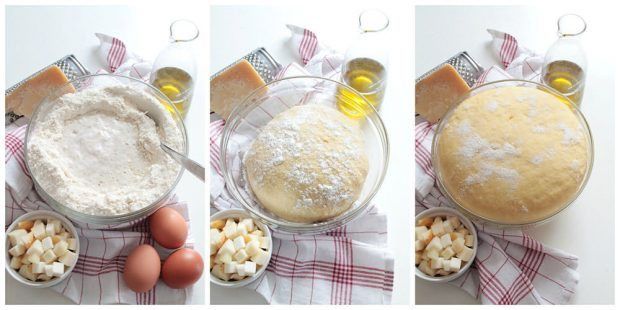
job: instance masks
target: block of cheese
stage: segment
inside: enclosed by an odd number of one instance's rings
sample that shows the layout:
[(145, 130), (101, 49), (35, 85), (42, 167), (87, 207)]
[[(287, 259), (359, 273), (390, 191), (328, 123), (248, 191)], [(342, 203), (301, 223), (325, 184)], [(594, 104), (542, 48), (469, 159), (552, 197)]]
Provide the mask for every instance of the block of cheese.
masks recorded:
[(210, 85), (210, 104), (211, 110), (220, 115), (223, 119), (227, 119), (233, 109), (239, 104), (253, 91), (266, 84), (248, 61), (244, 59), (227, 69), (211, 80)]
[(430, 122), (434, 123), (440, 120), (461, 95), (465, 94), (470, 89), (466, 82), (462, 79), (456, 70), (450, 64), (445, 64), (438, 69), (418, 82), (415, 87), (415, 106), (416, 112)]
[[(30, 117), (40, 102), (53, 91), (57, 91), (68, 82), (68, 79), (58, 66), (52, 65), (28, 80), (13, 91), (9, 95), (5, 96), (5, 106), (6, 112), (14, 112), (15, 114)], [(61, 95), (70, 92), (76, 91), (72, 86), (67, 85), (62, 91), (57, 94)]]

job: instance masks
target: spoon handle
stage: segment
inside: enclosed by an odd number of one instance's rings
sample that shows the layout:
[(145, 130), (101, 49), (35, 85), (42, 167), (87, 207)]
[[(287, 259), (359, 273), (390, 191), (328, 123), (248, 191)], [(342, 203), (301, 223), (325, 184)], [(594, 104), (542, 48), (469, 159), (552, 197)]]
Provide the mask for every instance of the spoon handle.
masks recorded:
[(205, 182), (205, 170), (203, 166), (181, 154), (161, 142), (161, 146), (164, 151), (175, 160), (178, 162), (187, 170), (202, 181)]

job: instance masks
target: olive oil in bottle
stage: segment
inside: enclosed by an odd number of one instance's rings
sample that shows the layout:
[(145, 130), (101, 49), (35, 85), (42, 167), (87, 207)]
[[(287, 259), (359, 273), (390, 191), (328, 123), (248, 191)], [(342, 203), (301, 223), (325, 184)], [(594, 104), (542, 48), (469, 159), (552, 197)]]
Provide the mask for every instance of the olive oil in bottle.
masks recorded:
[(567, 97), (576, 104), (580, 106), (585, 86), (585, 75), (580, 66), (572, 62), (564, 60), (557, 60), (559, 61), (554, 61), (546, 65), (543, 69), (543, 82), (554, 89)]
[(192, 96), (193, 82), (192, 77), (188, 73), (181, 69), (174, 67), (163, 67), (154, 72), (151, 78), (151, 84), (160, 90), (163, 94), (167, 96), (184, 119), (190, 104)]
[[(384, 66), (377, 61), (369, 58), (357, 58), (349, 61), (343, 66), (342, 81), (345, 84), (361, 93), (376, 109), (383, 99), (385, 88), (385, 80), (386, 72)], [(338, 106), (341, 111), (350, 117), (355, 118), (363, 117), (367, 112), (371, 110), (364, 101), (348, 89), (341, 87), (339, 90), (339, 95)]]

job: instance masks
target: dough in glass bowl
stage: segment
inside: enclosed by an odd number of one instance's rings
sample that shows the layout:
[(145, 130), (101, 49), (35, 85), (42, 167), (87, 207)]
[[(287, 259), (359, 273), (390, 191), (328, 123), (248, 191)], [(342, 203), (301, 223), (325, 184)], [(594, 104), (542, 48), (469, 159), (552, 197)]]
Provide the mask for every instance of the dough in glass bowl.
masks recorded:
[(283, 219), (295, 222), (308, 223), (323, 221), (335, 217), (349, 209), (358, 198), (363, 187), (368, 171), (368, 161), (364, 148), (363, 134), (357, 123), (340, 113), (336, 109), (318, 104), (309, 104), (293, 107), (279, 114), (266, 125), (254, 141), (243, 159), (248, 182), (252, 191), (262, 206)]

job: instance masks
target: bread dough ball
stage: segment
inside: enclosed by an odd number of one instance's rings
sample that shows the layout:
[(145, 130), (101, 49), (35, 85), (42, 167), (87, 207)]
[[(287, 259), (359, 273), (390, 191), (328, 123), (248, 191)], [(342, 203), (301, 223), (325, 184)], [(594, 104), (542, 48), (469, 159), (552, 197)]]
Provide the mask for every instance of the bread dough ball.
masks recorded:
[(244, 158), (248, 182), (254, 194), (262, 206), (282, 218), (290, 221), (308, 223), (323, 221), (335, 217), (349, 209), (359, 196), (364, 184), (368, 170), (368, 161), (364, 149), (363, 135), (358, 123), (349, 119), (333, 108), (317, 104), (309, 104), (293, 107), (279, 114), (266, 125), (254, 141)]
[(586, 174), (590, 154), (586, 130), (571, 108), (559, 98), (551, 94), (535, 88), (514, 86), (486, 90), (463, 101), (446, 120), (446, 124), (438, 138), (438, 167), (445, 189), (459, 205), (476, 215), (497, 222), (507, 224), (524, 224), (544, 219), (556, 213), (575, 197)]

